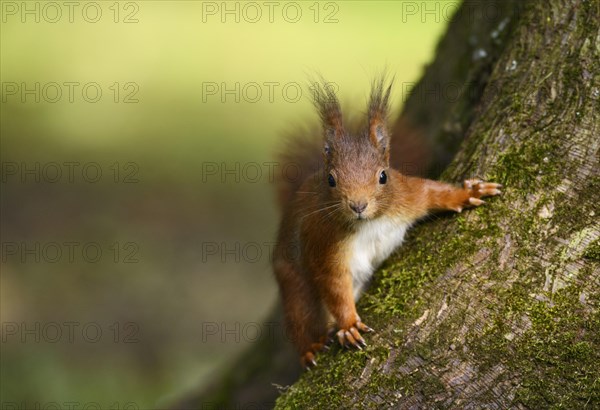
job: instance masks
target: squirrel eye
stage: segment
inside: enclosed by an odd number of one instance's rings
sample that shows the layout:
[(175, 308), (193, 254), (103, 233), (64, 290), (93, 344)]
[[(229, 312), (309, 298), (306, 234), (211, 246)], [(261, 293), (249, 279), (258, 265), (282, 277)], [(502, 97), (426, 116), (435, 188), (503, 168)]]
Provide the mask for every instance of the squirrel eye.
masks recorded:
[(329, 174), (328, 177), (328, 182), (330, 187), (334, 187), (336, 186), (336, 182), (335, 179), (332, 174)]
[(379, 178), (379, 183), (381, 184), (385, 184), (387, 181), (387, 175), (385, 171), (382, 171)]

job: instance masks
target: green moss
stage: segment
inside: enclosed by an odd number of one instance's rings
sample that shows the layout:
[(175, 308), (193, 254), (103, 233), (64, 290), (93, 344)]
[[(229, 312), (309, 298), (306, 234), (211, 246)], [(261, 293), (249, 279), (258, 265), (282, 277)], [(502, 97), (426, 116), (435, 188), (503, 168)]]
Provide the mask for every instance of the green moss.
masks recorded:
[(600, 361), (600, 324), (598, 314), (589, 314), (583, 311), (574, 288), (565, 289), (554, 295), (550, 306), (542, 302), (534, 303), (528, 312), (532, 322), (532, 329), (517, 346), (516, 359), (520, 361), (523, 374), (523, 385), (517, 392), (517, 400), (530, 408), (552, 407), (557, 408), (583, 408), (585, 403), (600, 403), (600, 385), (596, 385), (599, 374), (596, 366)]
[[(470, 347), (488, 358), (489, 362), (496, 361), (500, 358), (506, 364), (518, 371), (521, 384), (517, 391), (515, 401), (529, 408), (583, 408), (588, 403), (600, 403), (600, 385), (597, 380), (600, 376), (597, 366), (600, 361), (600, 316), (598, 311), (587, 311), (579, 301), (579, 295), (575, 287), (569, 287), (561, 290), (554, 294), (548, 293), (543, 294), (549, 301), (533, 300), (523, 287), (517, 287), (503, 295), (506, 299), (505, 307), (484, 331), (482, 336), (470, 341)], [(531, 325), (522, 336), (515, 336), (508, 324), (513, 324), (524, 320)]]
[(596, 241), (589, 245), (584, 254), (583, 253), (584, 258), (597, 261), (600, 261), (600, 240), (596, 240)]
[(561, 168), (561, 163), (556, 160), (561, 158), (560, 145), (556, 143), (544, 142), (546, 138), (538, 134), (525, 139), (522, 144), (515, 145), (499, 156), (494, 171), (491, 175), (492, 179), (501, 183), (519, 190), (525, 196), (530, 192), (537, 190), (541, 186), (548, 186), (557, 185), (565, 170)]

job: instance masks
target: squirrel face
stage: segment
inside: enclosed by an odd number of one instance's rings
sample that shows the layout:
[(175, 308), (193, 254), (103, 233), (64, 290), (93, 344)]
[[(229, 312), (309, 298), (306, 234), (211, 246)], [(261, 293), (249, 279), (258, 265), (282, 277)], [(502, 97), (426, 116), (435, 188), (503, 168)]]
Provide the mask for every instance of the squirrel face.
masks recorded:
[(336, 96), (331, 88), (325, 87), (317, 88), (315, 104), (320, 115), (324, 133), (324, 156), (326, 173), (324, 182), (329, 200), (340, 205), (340, 213), (349, 220), (371, 219), (382, 213), (389, 203), (391, 196), (387, 172), (389, 165), (389, 135), (386, 124), (391, 86), (384, 88), (384, 78), (373, 85), (368, 108), (367, 126), (365, 131), (357, 135), (352, 135), (346, 132), (343, 125), (341, 109)]
[(369, 136), (365, 134), (356, 136), (346, 134), (336, 139), (326, 146), (326, 168), (325, 183), (329, 199), (341, 203), (340, 211), (345, 219), (356, 220), (369, 219), (377, 216), (387, 207), (389, 195), (388, 173), (389, 161), (383, 149), (374, 145)]

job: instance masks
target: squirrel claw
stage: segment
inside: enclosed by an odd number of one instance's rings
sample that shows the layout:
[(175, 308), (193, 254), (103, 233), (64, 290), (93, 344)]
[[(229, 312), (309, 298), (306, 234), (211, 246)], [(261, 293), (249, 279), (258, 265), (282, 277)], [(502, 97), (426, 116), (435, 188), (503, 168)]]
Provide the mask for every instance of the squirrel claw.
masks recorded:
[(371, 328), (360, 321), (359, 320), (356, 324), (356, 328), (360, 329), (358, 330), (368, 333), (376, 332)]
[(474, 206), (479, 206), (485, 203), (486, 202), (478, 198), (472, 197), (469, 198), (469, 203)]
[(310, 372), (311, 368), (312, 368), (317, 366), (317, 362), (315, 361), (315, 357), (313, 352), (309, 351), (302, 355), (301, 360), (302, 367)]
[(360, 333), (359, 330), (366, 332), (372, 332), (373, 330), (359, 321), (355, 325), (347, 329), (340, 329), (337, 333), (338, 340), (341, 346), (346, 348), (353, 347), (360, 350), (367, 345)]
[[(484, 182), (478, 179), (474, 179), (472, 180), (465, 180), (463, 185), (468, 194), (467, 201), (464, 205), (471, 206), (479, 206), (485, 204), (485, 202), (479, 198), (500, 195), (502, 192), (498, 189), (502, 187), (501, 184), (490, 182)], [(460, 206), (458, 209), (463, 210)]]
[(327, 335), (322, 337), (320, 340), (321, 344), (322, 342), (325, 347), (328, 347), (334, 343), (334, 338), (336, 333), (335, 329), (330, 329), (327, 334)]
[(316, 353), (325, 350), (327, 346), (322, 342), (320, 341), (321, 342), (312, 343), (310, 347), (310, 351)]

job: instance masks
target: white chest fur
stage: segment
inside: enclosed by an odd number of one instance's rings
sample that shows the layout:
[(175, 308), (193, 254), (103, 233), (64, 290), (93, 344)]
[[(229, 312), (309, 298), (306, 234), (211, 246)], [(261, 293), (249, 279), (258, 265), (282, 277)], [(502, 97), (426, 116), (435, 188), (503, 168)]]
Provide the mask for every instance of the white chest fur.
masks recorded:
[(365, 285), (371, 277), (374, 271), (396, 248), (402, 244), (405, 234), (411, 223), (403, 219), (390, 217), (381, 217), (376, 219), (365, 221), (360, 226), (358, 231), (354, 234), (349, 243), (350, 258), (349, 265), (353, 279), (353, 285), (354, 299), (357, 300), (360, 296)]

